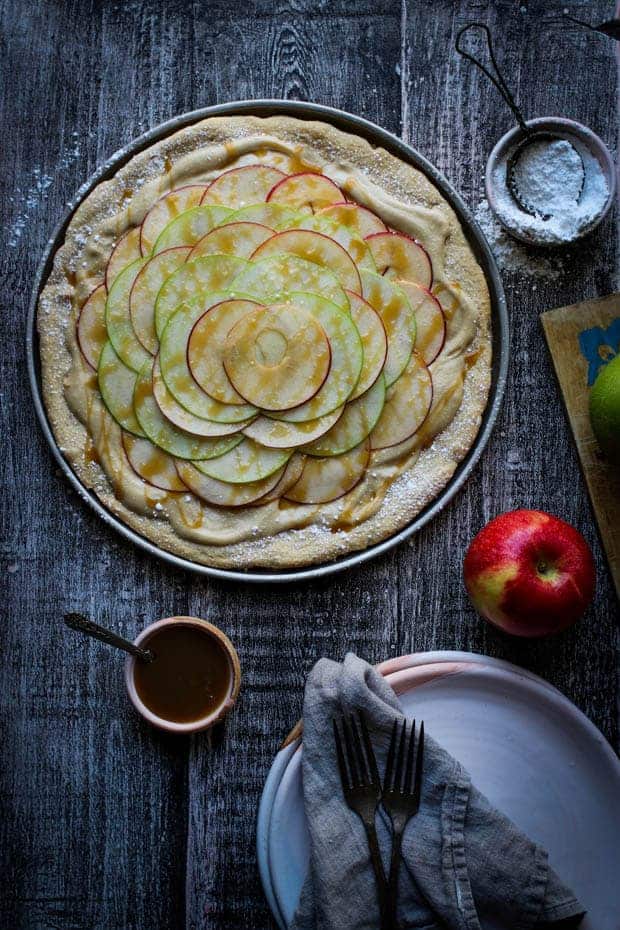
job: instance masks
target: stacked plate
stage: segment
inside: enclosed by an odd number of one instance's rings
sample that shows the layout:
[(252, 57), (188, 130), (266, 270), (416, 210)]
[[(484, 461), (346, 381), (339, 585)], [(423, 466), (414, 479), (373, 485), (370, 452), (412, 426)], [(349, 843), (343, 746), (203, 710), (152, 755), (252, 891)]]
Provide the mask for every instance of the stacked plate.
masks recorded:
[[(398, 695), (406, 715), (423, 719), (430, 733), (467, 768), (476, 786), (528, 835), (548, 850), (552, 865), (589, 911), (581, 930), (618, 930), (620, 909), (617, 881), (620, 874), (620, 762), (600, 732), (567, 698), (543, 680), (508, 663), (483, 656), (458, 652), (431, 652), (396, 658), (378, 666)], [(261, 879), (273, 916), (283, 930), (291, 924), (309, 862), (309, 838), (303, 805), (300, 740), (288, 745), (277, 754), (265, 785), (258, 816), (257, 847)]]

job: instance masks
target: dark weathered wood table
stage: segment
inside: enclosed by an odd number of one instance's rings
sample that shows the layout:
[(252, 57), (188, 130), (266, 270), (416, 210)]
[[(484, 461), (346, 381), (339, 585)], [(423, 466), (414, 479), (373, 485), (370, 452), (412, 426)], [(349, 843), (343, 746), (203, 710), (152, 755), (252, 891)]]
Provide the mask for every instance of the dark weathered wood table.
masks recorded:
[[(263, 782), (279, 742), (300, 713), (304, 676), (318, 657), (354, 650), (371, 661), (420, 649), (466, 649), (520, 663), (548, 679), (588, 714), (613, 744), (617, 738), (616, 603), (538, 318), (539, 311), (612, 291), (616, 240), (612, 218), (585, 242), (546, 262), (530, 252), (534, 273), (513, 256), (502, 256), (513, 334), (511, 373), (503, 410), (492, 441), (466, 487), (431, 526), (384, 558), (324, 582), (287, 587), (218, 583), (175, 571), (131, 547), (96, 519), (58, 473), (35, 420), (25, 373), (23, 337), (27, 303), (36, 264), (65, 203), (102, 160), (144, 130), (182, 111), (234, 98), (279, 97), (317, 101), (359, 113), (407, 139), (441, 169), (474, 209), (482, 201), (485, 157), (512, 120), (494, 90), (451, 49), (457, 27), (475, 18), (491, 25), (503, 61), (529, 116), (555, 114), (577, 118), (614, 146), (616, 135), (616, 69), (613, 42), (570, 26), (545, 25), (554, 5), (541, 2), (373, 0), (255, 0), (237, 5), (221, 0), (109, 0), (0, 0), (2, 237), (2, 486), (4, 494), (2, 663), (0, 673), (3, 732), (0, 926), (28, 930), (214, 930), (273, 927), (259, 884), (254, 847), (255, 813)], [(461, 558), (471, 537), (493, 514), (518, 506), (541, 506), (581, 528), (596, 554), (599, 592), (579, 627), (548, 642), (513, 642), (491, 631), (469, 607), (461, 579)], [(222, 741), (171, 739), (143, 726), (125, 699), (118, 655), (64, 630), (60, 618), (67, 607), (110, 618), (116, 629), (132, 637), (149, 620), (177, 613), (212, 617), (232, 636), (245, 671), (242, 698)], [(613, 16), (613, 3), (567, 0), (571, 12), (596, 22)]]

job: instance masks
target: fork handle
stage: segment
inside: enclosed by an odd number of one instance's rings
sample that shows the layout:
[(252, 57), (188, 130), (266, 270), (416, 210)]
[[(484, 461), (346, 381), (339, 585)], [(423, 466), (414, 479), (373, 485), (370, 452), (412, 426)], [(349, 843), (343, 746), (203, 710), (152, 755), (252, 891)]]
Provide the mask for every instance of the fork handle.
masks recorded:
[(388, 930), (398, 930), (398, 925), (396, 919), (397, 896), (398, 886), (398, 877), (400, 865), (402, 843), (404, 828), (396, 827), (393, 832), (391, 858), (389, 877), (387, 885), (386, 904), (387, 926)]
[(375, 875), (380, 915), (380, 926), (381, 930), (390, 930), (390, 925), (388, 919), (387, 884), (379, 847), (376, 830), (374, 824), (370, 824), (364, 823), (365, 826), (372, 865)]

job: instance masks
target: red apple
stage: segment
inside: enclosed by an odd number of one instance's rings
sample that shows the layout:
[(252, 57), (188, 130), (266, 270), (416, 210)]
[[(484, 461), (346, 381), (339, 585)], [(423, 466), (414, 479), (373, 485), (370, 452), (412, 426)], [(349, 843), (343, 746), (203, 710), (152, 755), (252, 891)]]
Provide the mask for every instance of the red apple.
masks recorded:
[(592, 599), (595, 586), (595, 568), (592, 554), (583, 536), (569, 524), (545, 512), (532, 510), (517, 510), (500, 515), (488, 523), (472, 541), (464, 560), (464, 581), (473, 605), (483, 617), (506, 632), (516, 636), (533, 637), (559, 632), (576, 622)]

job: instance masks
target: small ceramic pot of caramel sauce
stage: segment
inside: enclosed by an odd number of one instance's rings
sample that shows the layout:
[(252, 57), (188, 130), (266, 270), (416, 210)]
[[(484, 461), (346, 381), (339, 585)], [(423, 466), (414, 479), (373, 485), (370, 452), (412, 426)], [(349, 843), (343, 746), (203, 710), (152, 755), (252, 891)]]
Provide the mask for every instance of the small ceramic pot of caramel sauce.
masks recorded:
[(160, 620), (147, 627), (135, 640), (135, 644), (153, 653), (154, 657), (150, 663), (129, 656), (125, 665), (125, 681), (129, 697), (136, 710), (151, 724), (169, 732), (185, 734), (206, 730), (222, 720), (233, 707), (239, 692), (241, 679), (240, 663), (236, 650), (226, 635), (210, 622), (194, 617), (178, 616)]

